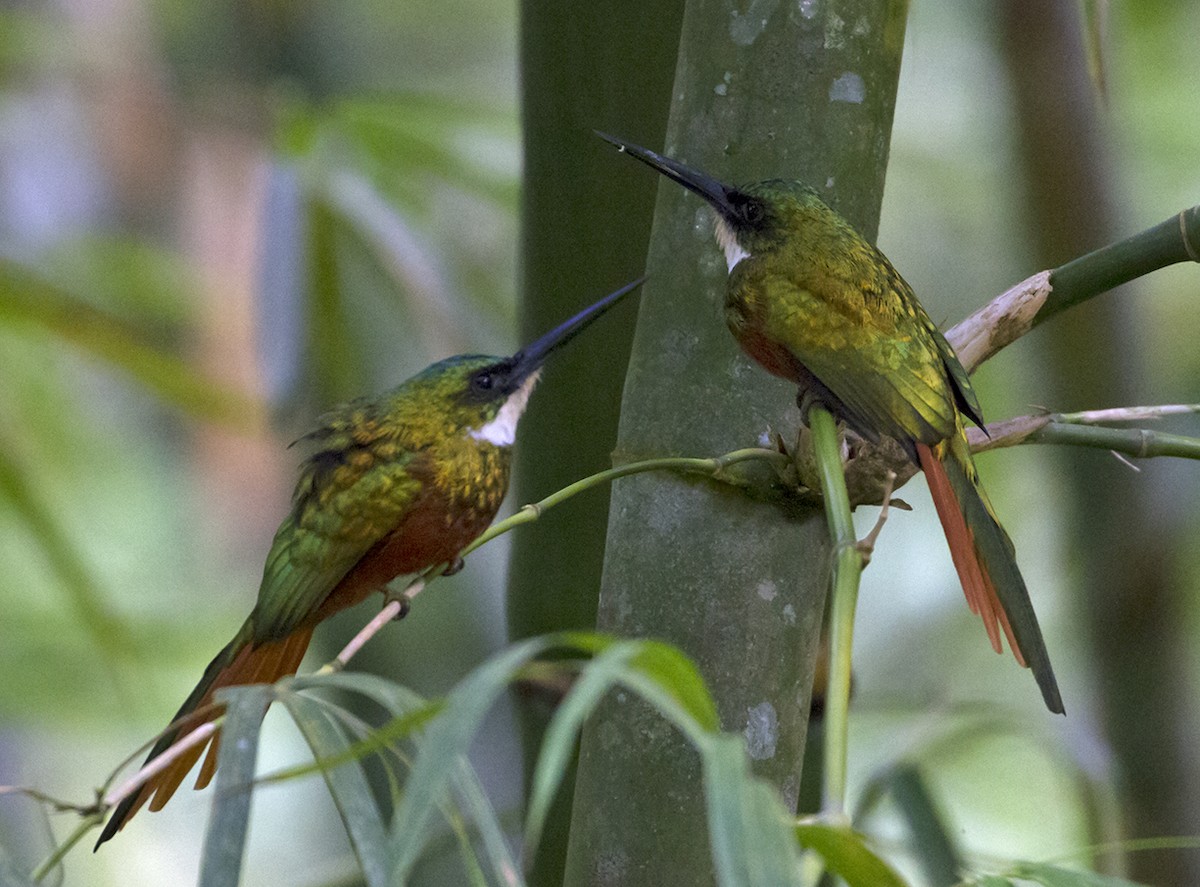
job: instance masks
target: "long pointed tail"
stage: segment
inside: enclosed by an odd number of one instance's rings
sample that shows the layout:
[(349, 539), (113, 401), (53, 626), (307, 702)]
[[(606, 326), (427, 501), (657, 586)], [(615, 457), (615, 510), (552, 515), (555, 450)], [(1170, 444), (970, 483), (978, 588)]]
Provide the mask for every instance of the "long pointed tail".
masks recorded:
[(964, 437), (958, 436), (931, 448), (921, 443), (916, 444), (920, 464), (926, 475), (937, 512), (947, 538), (953, 560), (971, 610), (981, 616), (993, 648), (998, 653), (1002, 651), (1001, 630), (1018, 662), (1032, 670), (1047, 706), (1053, 713), (1064, 713), (1063, 703), (1027, 588), (1017, 566), (1012, 542), (997, 520), (980, 484)]
[[(297, 670), (311, 639), (313, 626), (302, 627), (282, 639), (252, 645), (252, 626), (248, 621), (235, 637), (208, 665), (200, 681), (179, 709), (168, 730), (154, 746), (146, 759), (146, 764), (155, 759), (177, 740), (201, 725), (217, 718), (221, 713), (220, 708), (208, 708), (216, 691), (224, 687), (272, 682)], [(96, 844), (96, 849), (119, 832), (148, 800), (151, 811), (158, 811), (168, 802), (207, 747), (208, 753), (197, 779), (196, 789), (204, 788), (215, 774), (220, 732), (214, 734), (210, 742), (197, 745), (181, 756), (120, 803), (106, 824)]]

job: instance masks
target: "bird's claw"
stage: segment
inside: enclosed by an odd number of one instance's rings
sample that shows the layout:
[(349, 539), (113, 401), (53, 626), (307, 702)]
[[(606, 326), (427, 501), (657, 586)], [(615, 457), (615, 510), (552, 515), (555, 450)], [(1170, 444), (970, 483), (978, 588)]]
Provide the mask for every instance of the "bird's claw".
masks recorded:
[(384, 593), (384, 609), (394, 603), (398, 605), (398, 609), (396, 614), (393, 618), (394, 621), (399, 621), (405, 618), (409, 613), (411, 609), (411, 592), (410, 587), (398, 592), (387, 590)]
[(465, 560), (461, 557), (456, 557), (448, 563), (447, 563), (441, 575), (447, 577), (454, 575), (461, 571), (465, 565)]

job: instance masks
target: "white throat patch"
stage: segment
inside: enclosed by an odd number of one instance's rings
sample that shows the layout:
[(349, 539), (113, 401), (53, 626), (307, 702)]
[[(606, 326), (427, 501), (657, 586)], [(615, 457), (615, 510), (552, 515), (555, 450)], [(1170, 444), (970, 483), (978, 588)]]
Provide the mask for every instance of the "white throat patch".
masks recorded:
[(715, 231), (715, 236), (725, 255), (729, 272), (731, 273), (736, 265), (742, 260), (750, 257), (749, 253), (738, 243), (736, 235), (731, 226), (718, 214), (716, 218)]
[(481, 428), (470, 430), (469, 434), (471, 438), (504, 447), (511, 446), (514, 442), (518, 422), (526, 407), (530, 394), (541, 376), (541, 367), (529, 375), (520, 386), (512, 393), (501, 407), (495, 417)]

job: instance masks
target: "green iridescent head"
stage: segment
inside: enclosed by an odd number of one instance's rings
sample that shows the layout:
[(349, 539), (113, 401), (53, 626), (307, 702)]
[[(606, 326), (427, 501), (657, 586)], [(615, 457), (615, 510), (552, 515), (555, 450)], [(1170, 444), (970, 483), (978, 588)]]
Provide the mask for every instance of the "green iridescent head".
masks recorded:
[(760, 255), (787, 243), (790, 236), (812, 221), (828, 223), (834, 214), (813, 189), (796, 181), (772, 180), (741, 187), (728, 185), (668, 157), (603, 133), (596, 133), (603, 139), (705, 199), (717, 211), (716, 237), (725, 254), (729, 270), (747, 256)]
[(465, 431), (473, 438), (499, 446), (510, 446), (515, 438), (516, 427), (548, 356), (569, 341), (645, 280), (640, 278), (598, 301), (509, 357), (462, 355), (448, 358), (431, 365), (396, 389), (392, 396), (392, 408), (402, 413), (408, 409), (423, 416), (412, 416), (412, 423), (428, 423), (435, 411), (444, 424)]

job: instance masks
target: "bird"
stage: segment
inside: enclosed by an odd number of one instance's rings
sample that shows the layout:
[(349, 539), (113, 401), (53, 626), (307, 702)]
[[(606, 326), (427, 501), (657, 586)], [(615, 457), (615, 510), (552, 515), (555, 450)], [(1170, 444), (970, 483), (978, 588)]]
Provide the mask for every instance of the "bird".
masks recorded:
[[(314, 450), (301, 465), (290, 511), (273, 537), (254, 608), (236, 635), (214, 658), (146, 759), (149, 764), (179, 738), (222, 713), (212, 702), (215, 691), (228, 686), (273, 682), (296, 671), (318, 623), (386, 588), (391, 579), (443, 565), (452, 570), (461, 564), (459, 553), (491, 524), (508, 489), (516, 427), (547, 358), (642, 283), (643, 277), (611, 293), (509, 357), (461, 355), (438, 361), (380, 397), (353, 402), (324, 415), (316, 429), (303, 438)], [(151, 811), (163, 808), (205, 750), (202, 744), (190, 750), (119, 803), (102, 832), (95, 849), (113, 837), (148, 800)], [(195, 787), (204, 788), (215, 774), (219, 734), (214, 735)]]
[(803, 182), (777, 178), (734, 187), (673, 159), (608, 134), (596, 132), (601, 138), (704, 199), (715, 212), (715, 237), (729, 268), (724, 307), (726, 324), (743, 351), (767, 371), (798, 385), (801, 414), (818, 402), (862, 438), (872, 442), (892, 437), (925, 474), (968, 604), (982, 619), (993, 650), (1002, 653), (1002, 635), (1020, 665), (1031, 668), (1048, 710), (1064, 714), (1060, 691), (1011, 539), (1001, 525), (979, 479), (965, 433), (966, 419), (985, 428), (979, 403), (963, 365), (908, 285), (885, 255)]

